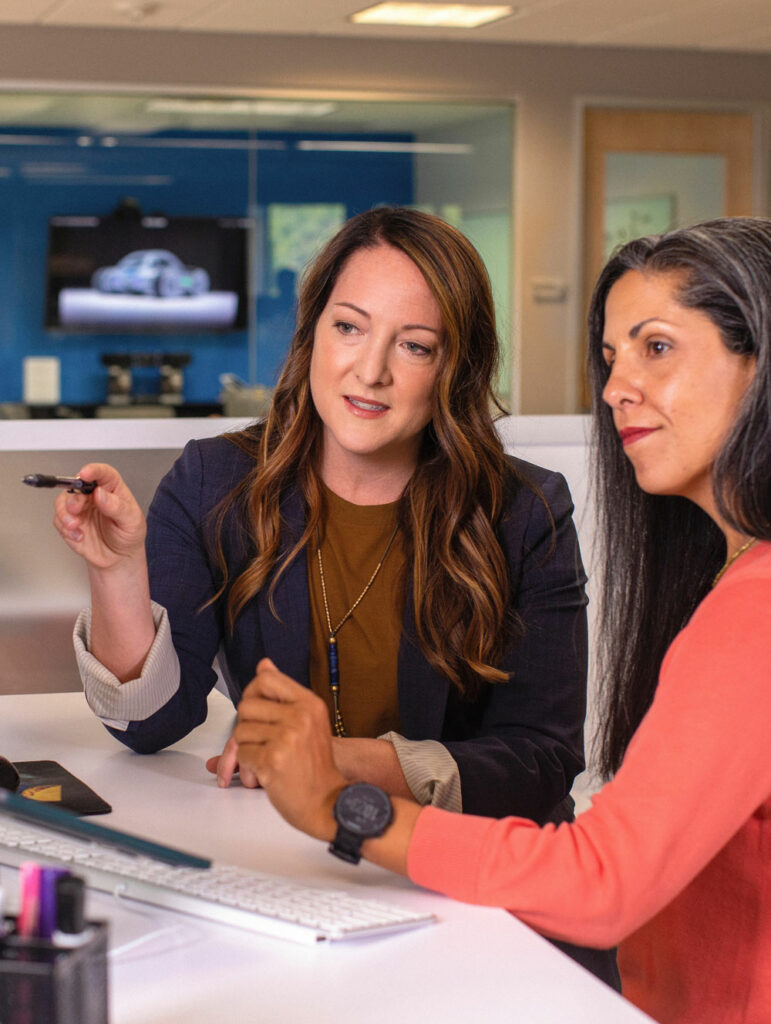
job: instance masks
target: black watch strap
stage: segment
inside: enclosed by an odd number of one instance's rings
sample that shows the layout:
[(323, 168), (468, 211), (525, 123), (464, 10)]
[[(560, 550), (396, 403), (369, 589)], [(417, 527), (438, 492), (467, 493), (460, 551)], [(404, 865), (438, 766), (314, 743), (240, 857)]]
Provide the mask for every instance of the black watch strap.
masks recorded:
[(351, 864), (358, 864), (361, 858), (361, 848), (364, 840), (382, 835), (393, 819), (393, 809), (390, 798), (385, 791), (369, 783), (352, 783), (342, 789), (334, 806), (334, 816), (338, 826), (335, 838), (328, 848), (331, 853)]
[(359, 864), (361, 857), (361, 848), (365, 837), (356, 836), (339, 825), (335, 838), (329, 847), (329, 851), (341, 859), (352, 864)]

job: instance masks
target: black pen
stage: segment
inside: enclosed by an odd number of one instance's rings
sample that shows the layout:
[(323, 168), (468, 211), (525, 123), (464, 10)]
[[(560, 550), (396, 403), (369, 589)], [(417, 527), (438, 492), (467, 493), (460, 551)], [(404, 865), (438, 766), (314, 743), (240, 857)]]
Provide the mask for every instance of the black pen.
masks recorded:
[(85, 883), (82, 877), (65, 873), (56, 880), (56, 926), (50, 937), (54, 945), (63, 948), (75, 948), (88, 942), (94, 933), (86, 924), (84, 910)]
[(78, 477), (64, 477), (37, 473), (28, 475), (22, 478), (23, 483), (33, 487), (46, 488), (63, 487), (74, 493), (91, 494), (97, 485), (97, 481), (85, 481)]

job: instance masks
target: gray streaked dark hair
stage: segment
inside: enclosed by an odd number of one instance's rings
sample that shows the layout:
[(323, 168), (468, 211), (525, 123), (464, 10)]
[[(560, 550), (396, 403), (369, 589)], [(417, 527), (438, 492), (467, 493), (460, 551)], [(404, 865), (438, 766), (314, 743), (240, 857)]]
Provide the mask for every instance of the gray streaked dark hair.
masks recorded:
[(590, 306), (588, 363), (592, 394), (596, 498), (604, 558), (598, 664), (606, 708), (601, 740), (600, 769), (606, 777), (616, 771), (633, 734), (652, 701), (664, 652), (704, 597), (724, 556), (724, 537), (714, 522), (698, 506), (683, 498), (642, 493), (617, 437), (611, 410), (601, 398), (609, 373), (602, 351), (606, 300), (613, 285), (631, 269), (648, 274), (679, 273), (677, 299), (682, 305), (703, 312), (717, 327), (728, 350), (756, 359), (756, 370), (714, 464), (713, 485), (718, 509), (727, 522), (742, 533), (771, 540), (771, 220), (756, 218), (724, 218), (629, 242), (611, 257), (597, 281)]

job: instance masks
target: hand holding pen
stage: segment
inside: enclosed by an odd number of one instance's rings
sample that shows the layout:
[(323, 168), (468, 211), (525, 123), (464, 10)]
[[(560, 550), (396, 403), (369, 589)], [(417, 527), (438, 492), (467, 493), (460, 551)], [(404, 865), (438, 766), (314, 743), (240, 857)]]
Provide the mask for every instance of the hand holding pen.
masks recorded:
[(54, 525), (69, 547), (84, 558), (91, 567), (98, 570), (114, 568), (120, 562), (144, 555), (145, 518), (133, 495), (118, 472), (109, 464), (91, 463), (82, 467), (76, 477), (44, 477), (38, 473), (37, 480), (54, 480), (32, 485), (67, 488), (56, 497)]
[(90, 653), (121, 682), (137, 678), (156, 636), (145, 547), (146, 523), (143, 512), (131, 491), (115, 468), (105, 463), (88, 463), (72, 478), (99, 483), (89, 494), (68, 489), (58, 495), (54, 504), (54, 525), (67, 546), (87, 562), (91, 597), (91, 613)]

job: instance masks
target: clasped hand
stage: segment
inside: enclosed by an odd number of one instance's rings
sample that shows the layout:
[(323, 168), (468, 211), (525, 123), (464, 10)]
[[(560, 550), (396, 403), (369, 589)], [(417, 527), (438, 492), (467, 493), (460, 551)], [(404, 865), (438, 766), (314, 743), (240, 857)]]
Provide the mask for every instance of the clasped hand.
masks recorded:
[[(333, 737), (330, 732), (329, 715), (323, 702), (306, 689), (280, 673), (269, 659), (264, 659), (259, 666), (268, 666), (292, 686), (298, 706), (305, 707), (306, 696), (314, 709), (315, 728), (321, 728), (320, 721), (324, 721), (324, 736), (330, 745), (333, 762), (337, 772), (346, 782), (367, 781), (380, 786), (392, 794), (412, 799), (412, 795), (408, 786), (393, 744), (389, 740), (361, 737)], [(217, 776), (217, 784), (224, 789), (229, 786), (236, 772), (240, 773), (240, 783), (247, 788), (257, 788), (263, 783), (262, 777), (251, 765), (239, 757), (239, 745), (233, 735), (227, 741), (220, 755), (209, 758), (206, 763), (207, 769)], [(243, 701), (252, 693), (256, 680), (244, 692)], [(262, 670), (258, 666), (258, 680)]]
[(258, 663), (256, 676), (245, 690), (238, 708), (238, 721), (225, 752), (236, 758), (241, 774), (248, 773), (265, 789), (272, 804), (289, 823), (312, 836), (329, 841), (334, 838), (336, 827), (333, 815), (334, 802), (347, 781), (335, 765), (327, 708), (320, 698), (279, 671), (270, 659), (265, 658)]

